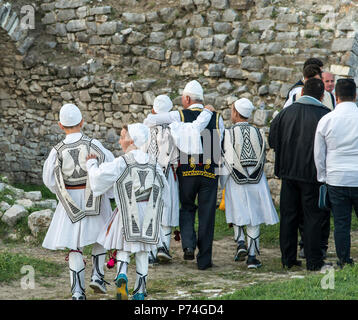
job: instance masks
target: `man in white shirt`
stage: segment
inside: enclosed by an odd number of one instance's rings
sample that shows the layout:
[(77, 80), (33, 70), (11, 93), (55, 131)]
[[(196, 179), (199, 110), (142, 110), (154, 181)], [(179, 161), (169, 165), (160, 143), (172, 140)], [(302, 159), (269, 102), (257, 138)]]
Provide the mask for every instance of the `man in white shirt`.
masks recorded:
[(353, 261), (350, 257), (350, 234), (352, 207), (358, 212), (358, 128), (358, 109), (355, 102), (356, 98), (356, 85), (353, 79), (341, 79), (337, 81), (335, 89), (337, 100), (337, 106), (333, 111), (322, 117), (318, 124), (315, 136), (314, 155), (318, 181), (327, 184), (329, 197), (334, 220), (334, 234), (336, 250), (338, 260), (337, 264), (342, 267), (346, 264), (352, 265)]

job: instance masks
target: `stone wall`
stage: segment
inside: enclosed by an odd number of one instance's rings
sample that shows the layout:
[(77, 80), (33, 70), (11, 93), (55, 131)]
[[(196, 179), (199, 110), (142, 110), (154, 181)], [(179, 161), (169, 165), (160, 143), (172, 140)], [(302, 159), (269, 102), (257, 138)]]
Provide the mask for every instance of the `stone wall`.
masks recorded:
[[(241, 96), (251, 99), (256, 107), (251, 122), (267, 131), (274, 111), (281, 108), (289, 87), (302, 77), (302, 64), (308, 58), (313, 56), (323, 59), (326, 68), (340, 77), (358, 76), (358, 45), (355, 3), (351, 1), (336, 1), (200, 0), (160, 1), (160, 7), (152, 1), (110, 1), (66, 0), (36, 2), (36, 26), (34, 30), (20, 30), (20, 1), (13, 1), (12, 5), (0, 0), (0, 45), (2, 56), (0, 63), (0, 173), (15, 181), (41, 183), (42, 165), (52, 146), (63, 137), (57, 125), (59, 108), (66, 102), (74, 102), (82, 110), (86, 122), (84, 133), (99, 139), (118, 156), (121, 152), (118, 143), (118, 130), (125, 123), (142, 121), (150, 111), (155, 95), (168, 94), (173, 100), (176, 108), (180, 108), (180, 95), (186, 82), (192, 79), (198, 79), (205, 89), (205, 102), (212, 104), (221, 112), (228, 127), (230, 116), (230, 104)], [(265, 170), (274, 199), (278, 201), (280, 183), (273, 175), (274, 153), (268, 149)]]

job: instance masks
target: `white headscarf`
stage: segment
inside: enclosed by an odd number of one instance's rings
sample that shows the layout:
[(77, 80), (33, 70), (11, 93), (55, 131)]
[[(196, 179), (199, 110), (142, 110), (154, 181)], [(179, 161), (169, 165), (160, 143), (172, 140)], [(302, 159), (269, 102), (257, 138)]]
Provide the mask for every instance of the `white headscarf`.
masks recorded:
[(60, 110), (60, 112), (59, 116), (60, 122), (63, 126), (70, 127), (78, 125), (81, 121), (82, 119), (82, 115), (80, 110), (76, 105), (72, 104), (64, 104)]
[(132, 124), (128, 125), (128, 132), (133, 141), (134, 141), (134, 145), (139, 148), (148, 142), (150, 135), (150, 131), (148, 127), (141, 123), (134, 123), (136, 124)]
[(173, 104), (170, 98), (166, 95), (160, 95), (155, 98), (153, 106), (154, 111), (158, 114), (161, 113), (168, 112), (173, 108)]

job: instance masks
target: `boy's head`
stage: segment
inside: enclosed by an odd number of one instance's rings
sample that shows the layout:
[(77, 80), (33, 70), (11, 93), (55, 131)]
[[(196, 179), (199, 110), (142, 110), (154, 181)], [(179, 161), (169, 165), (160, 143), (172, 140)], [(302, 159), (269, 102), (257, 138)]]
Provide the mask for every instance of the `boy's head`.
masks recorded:
[(65, 131), (66, 134), (75, 133), (80, 131), (83, 125), (83, 120), (81, 112), (77, 106), (73, 104), (67, 104), (63, 105), (60, 111), (59, 118), (59, 123), (58, 123), (61, 129)]
[(155, 114), (163, 113), (168, 112), (173, 108), (173, 104), (170, 98), (166, 95), (160, 95), (155, 98), (153, 105), (152, 113)]
[(245, 98), (241, 98), (233, 103), (231, 113), (231, 120), (233, 123), (242, 122), (246, 122), (250, 117), (254, 108), (254, 107), (250, 100), (249, 100)]
[(149, 128), (146, 126), (140, 123), (134, 123), (136, 124), (124, 125), (121, 131), (119, 142), (120, 146), (121, 144), (122, 149), (125, 153), (130, 150), (129, 149), (130, 147), (134, 149), (142, 147), (144, 144), (148, 143), (150, 134)]

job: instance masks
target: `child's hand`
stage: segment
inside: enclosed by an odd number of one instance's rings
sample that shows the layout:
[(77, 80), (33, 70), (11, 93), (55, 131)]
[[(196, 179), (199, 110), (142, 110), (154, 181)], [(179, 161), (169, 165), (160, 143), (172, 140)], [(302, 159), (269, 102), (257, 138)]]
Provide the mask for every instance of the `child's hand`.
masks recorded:
[(93, 154), (89, 154), (86, 158), (86, 162), (87, 161), (90, 159), (96, 159), (97, 161), (97, 156)]

